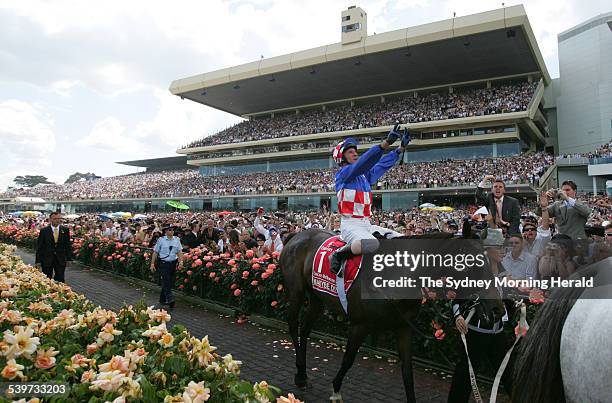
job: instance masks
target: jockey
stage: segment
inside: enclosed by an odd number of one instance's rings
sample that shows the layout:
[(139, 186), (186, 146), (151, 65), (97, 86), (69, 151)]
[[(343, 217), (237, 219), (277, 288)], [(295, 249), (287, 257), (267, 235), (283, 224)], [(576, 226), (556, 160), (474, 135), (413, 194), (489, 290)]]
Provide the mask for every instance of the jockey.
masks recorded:
[(338, 209), (341, 216), (341, 238), (346, 244), (330, 255), (330, 268), (333, 273), (338, 273), (342, 260), (347, 258), (354, 254), (372, 253), (378, 249), (379, 242), (371, 233), (371, 225), (370, 221), (372, 200), (371, 185), (377, 182), (379, 178), (383, 176), (385, 172), (392, 168), (410, 141), (408, 130), (404, 129), (400, 147), (384, 156), (383, 152), (388, 149), (400, 136), (400, 125), (396, 124), (382, 143), (371, 148), (360, 157), (357, 152), (357, 141), (352, 138), (348, 138), (338, 144), (333, 151), (333, 158), (340, 167), (335, 176), (335, 184), (338, 200)]

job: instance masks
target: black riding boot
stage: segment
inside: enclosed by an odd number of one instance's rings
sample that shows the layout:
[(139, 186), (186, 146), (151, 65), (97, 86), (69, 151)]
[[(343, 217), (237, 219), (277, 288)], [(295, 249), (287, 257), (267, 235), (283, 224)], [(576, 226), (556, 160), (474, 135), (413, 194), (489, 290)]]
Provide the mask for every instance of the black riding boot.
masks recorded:
[(337, 274), (341, 267), (342, 261), (348, 258), (353, 255), (350, 244), (346, 244), (335, 251), (329, 256), (330, 266), (330, 271), (335, 274), (342, 278), (342, 273)]

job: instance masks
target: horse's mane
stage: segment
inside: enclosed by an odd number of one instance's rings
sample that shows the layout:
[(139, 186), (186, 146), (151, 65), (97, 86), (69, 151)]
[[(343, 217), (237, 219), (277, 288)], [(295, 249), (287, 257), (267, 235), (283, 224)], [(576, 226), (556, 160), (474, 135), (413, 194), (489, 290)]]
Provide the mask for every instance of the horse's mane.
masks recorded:
[[(567, 317), (577, 300), (585, 289), (578, 287), (556, 288), (537, 313), (533, 323), (519, 347), (514, 367), (512, 399), (517, 402), (560, 403), (565, 402), (565, 398), (560, 363), (560, 345), (562, 331)], [(583, 269), (571, 276), (571, 278), (593, 276), (599, 268), (591, 266)]]

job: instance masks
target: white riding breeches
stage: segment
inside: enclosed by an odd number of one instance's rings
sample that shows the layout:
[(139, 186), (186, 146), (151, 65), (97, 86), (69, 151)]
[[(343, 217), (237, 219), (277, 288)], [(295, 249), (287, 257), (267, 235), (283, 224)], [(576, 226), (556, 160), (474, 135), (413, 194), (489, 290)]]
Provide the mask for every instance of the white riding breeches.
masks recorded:
[(341, 232), (341, 239), (348, 244), (352, 244), (355, 240), (372, 239), (377, 239), (371, 234), (372, 226), (368, 218), (361, 218), (341, 217), (341, 224), (340, 228)]

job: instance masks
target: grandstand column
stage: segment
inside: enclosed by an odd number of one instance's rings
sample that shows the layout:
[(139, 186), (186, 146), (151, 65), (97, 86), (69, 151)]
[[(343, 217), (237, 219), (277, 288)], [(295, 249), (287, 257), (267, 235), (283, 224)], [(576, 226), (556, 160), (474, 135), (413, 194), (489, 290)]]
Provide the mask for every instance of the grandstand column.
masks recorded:
[(491, 88), (491, 82), (492, 81), (488, 80), (486, 82), (486, 88), (489, 89)]
[(497, 143), (493, 143), (492, 146), (492, 157), (495, 158), (497, 157)]
[(449, 86), (449, 94), (453, 94), (453, 87), (451, 86)]
[(386, 97), (382, 96), (380, 98), (381, 103), (384, 104), (385, 102), (385, 98)]
[(593, 194), (596, 195), (597, 195), (597, 177), (595, 176), (592, 177), (593, 189)]

